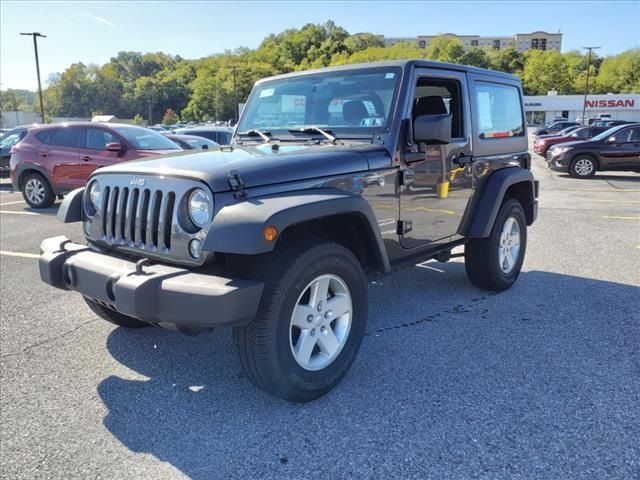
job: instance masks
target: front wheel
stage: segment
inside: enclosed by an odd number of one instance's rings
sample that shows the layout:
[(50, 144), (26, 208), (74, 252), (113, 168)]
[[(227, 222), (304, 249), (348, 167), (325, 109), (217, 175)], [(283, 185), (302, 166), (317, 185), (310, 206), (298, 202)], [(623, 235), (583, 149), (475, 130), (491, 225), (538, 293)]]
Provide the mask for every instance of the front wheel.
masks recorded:
[(344, 376), (354, 361), (365, 331), (367, 316), (367, 281), (359, 262), (347, 248), (332, 242), (317, 242), (312, 240), (289, 245), (277, 252), (268, 268), (263, 294), (256, 318), (248, 325), (234, 329), (234, 336), (243, 369), (253, 384), (277, 397), (294, 402), (310, 401), (330, 391)]
[(38, 209), (51, 207), (55, 200), (55, 195), (48, 181), (40, 173), (29, 173), (22, 183), (22, 192), (24, 200), (30, 207)]
[(465, 245), (465, 266), (468, 277), (473, 284), (481, 288), (494, 291), (503, 291), (511, 287), (519, 275), (525, 255), (527, 239), (526, 220), (521, 204), (516, 199), (508, 199), (501, 207), (495, 220), (491, 233), (488, 238), (472, 239)]
[(596, 164), (593, 158), (589, 156), (580, 156), (572, 160), (568, 170), (570, 175), (575, 178), (589, 178), (594, 176), (596, 172)]

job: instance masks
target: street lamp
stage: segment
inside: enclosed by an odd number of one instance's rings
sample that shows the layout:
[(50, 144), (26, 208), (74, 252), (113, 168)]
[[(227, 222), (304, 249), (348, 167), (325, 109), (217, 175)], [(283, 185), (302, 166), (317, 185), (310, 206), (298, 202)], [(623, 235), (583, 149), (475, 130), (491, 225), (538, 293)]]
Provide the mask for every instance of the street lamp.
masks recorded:
[(584, 125), (588, 124), (585, 119), (586, 113), (586, 102), (588, 91), (589, 78), (591, 59), (593, 50), (602, 48), (598, 46), (596, 47), (582, 47), (583, 49), (588, 50), (588, 61), (586, 77), (583, 104), (582, 121)]
[(41, 115), (41, 119), (42, 123), (45, 123), (45, 117), (43, 100), (42, 93), (40, 73), (37, 43), (37, 37), (47, 38), (39, 32), (32, 32), (30, 33), (20, 33), (20, 35), (28, 36), (32, 36), (34, 45), (35, 56), (37, 75), (40, 107)]

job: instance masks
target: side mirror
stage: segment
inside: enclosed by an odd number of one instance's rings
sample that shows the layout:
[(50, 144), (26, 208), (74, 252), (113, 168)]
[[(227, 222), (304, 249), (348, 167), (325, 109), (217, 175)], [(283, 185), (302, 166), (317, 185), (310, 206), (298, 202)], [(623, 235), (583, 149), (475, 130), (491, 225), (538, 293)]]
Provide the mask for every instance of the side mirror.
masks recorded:
[(451, 140), (451, 116), (448, 114), (435, 114), (433, 115), (422, 115), (417, 117), (414, 122), (414, 127), (413, 131), (414, 141), (418, 143), (435, 144), (448, 144)]
[(106, 144), (106, 147), (105, 147), (107, 151), (116, 152), (120, 152), (124, 150), (124, 149), (121, 143), (117, 142), (113, 142)]
[(605, 143), (610, 144), (616, 143), (617, 141), (616, 137), (615, 136), (611, 136), (605, 140)]
[(210, 149), (208, 148), (210, 147), (206, 144), (203, 144), (201, 147), (201, 149), (206, 150)]

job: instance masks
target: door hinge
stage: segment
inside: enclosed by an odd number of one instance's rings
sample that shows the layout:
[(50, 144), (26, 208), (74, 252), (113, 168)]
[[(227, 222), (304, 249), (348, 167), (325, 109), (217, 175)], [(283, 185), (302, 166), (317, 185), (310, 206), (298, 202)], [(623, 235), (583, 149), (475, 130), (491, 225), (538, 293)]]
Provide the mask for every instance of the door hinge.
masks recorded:
[(398, 220), (397, 225), (397, 234), (400, 235), (404, 235), (412, 231), (413, 229), (413, 222), (408, 220)]
[(231, 188), (234, 192), (234, 196), (236, 199), (246, 197), (246, 192), (244, 183), (240, 175), (237, 171), (233, 170), (228, 173), (228, 182)]
[(403, 186), (407, 186), (414, 182), (414, 175), (413, 171), (409, 169), (404, 169), (406, 170), (400, 170), (398, 173), (399, 177), (398, 178), (399, 185)]

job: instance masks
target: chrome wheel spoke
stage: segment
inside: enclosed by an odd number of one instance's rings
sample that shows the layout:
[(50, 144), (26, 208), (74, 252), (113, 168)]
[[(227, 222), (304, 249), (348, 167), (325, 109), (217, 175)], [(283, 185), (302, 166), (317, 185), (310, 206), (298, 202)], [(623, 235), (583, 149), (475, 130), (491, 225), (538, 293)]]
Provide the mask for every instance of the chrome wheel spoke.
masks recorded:
[[(298, 305), (294, 308), (294, 312), (292, 318), (292, 325), (293, 325), (301, 329), (308, 329), (312, 324), (312, 322), (315, 317), (315, 309), (308, 305)], [(308, 319), (311, 318), (311, 321)]]
[(310, 330), (303, 330), (300, 335), (294, 349), (294, 353), (298, 362), (304, 367), (309, 365), (311, 356), (312, 353), (316, 344), (317, 338), (316, 334), (312, 335)]
[(318, 336), (318, 343), (322, 351), (326, 355), (330, 358), (334, 356), (338, 350), (340, 346), (339, 342), (335, 335), (333, 331), (330, 327), (323, 327)]
[(342, 316), (345, 314), (350, 312), (351, 308), (351, 299), (345, 294), (339, 294), (334, 296), (334, 297), (327, 301), (327, 311), (331, 313), (331, 318), (337, 318)]
[(321, 302), (326, 302), (328, 296), (330, 281), (330, 277), (321, 277), (314, 282), (311, 287), (310, 299), (309, 304), (312, 306), (317, 306)]
[(501, 233), (498, 248), (498, 262), (501, 270), (505, 273), (510, 273), (515, 267), (519, 258), (520, 240), (520, 228), (517, 220), (513, 217), (509, 217), (504, 223)]

